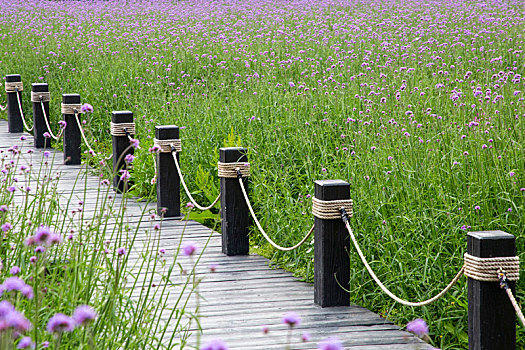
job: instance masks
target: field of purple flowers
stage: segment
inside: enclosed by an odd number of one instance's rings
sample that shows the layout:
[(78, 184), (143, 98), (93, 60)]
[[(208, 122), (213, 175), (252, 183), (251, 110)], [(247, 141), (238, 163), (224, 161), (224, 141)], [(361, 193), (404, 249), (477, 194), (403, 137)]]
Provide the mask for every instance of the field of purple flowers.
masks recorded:
[[(406, 299), (424, 299), (436, 294), (459, 269), (466, 246), (466, 231), (499, 229), (517, 235), (518, 253), (525, 252), (525, 89), (523, 52), (525, 21), (525, 8), (521, 1), (375, 0), (353, 1), (336, 0), (280, 1), (276, 0), (67, 2), (0, 0), (0, 74), (21, 74), (26, 84), (42, 81), (50, 84), (53, 125), (60, 119), (59, 102), (61, 93), (78, 93), (95, 108), (88, 120), (93, 147), (103, 155), (110, 154), (109, 130), (110, 111), (129, 109), (135, 113), (139, 138), (143, 146), (137, 153), (134, 168), (135, 194), (150, 194), (154, 172), (147, 145), (156, 124), (179, 124), (182, 141), (181, 165), (192, 190), (201, 202), (210, 202), (219, 192), (215, 166), (219, 147), (241, 145), (248, 148), (252, 171), (251, 196), (261, 220), (276, 241), (286, 246), (296, 243), (313, 223), (310, 210), (314, 179), (342, 179), (351, 182), (355, 213), (351, 223), (374, 269), (387, 286)], [(391, 301), (374, 285), (352, 249), (351, 299), (401, 324), (418, 316), (428, 320), (434, 345), (445, 349), (466, 348), (466, 284), (464, 280), (439, 302), (424, 308), (406, 308)], [(309, 281), (313, 276), (313, 243), (291, 253), (274, 252), (254, 230), (253, 248)], [(518, 297), (524, 297), (525, 283), (518, 282)], [(217, 212), (207, 212), (202, 217), (215, 219)], [(23, 106), (30, 111), (28, 98)]]

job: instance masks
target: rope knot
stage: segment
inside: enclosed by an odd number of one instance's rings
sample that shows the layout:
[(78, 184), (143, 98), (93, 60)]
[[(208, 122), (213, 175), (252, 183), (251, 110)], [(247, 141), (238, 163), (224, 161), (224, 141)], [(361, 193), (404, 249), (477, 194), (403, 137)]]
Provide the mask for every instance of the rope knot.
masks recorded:
[(341, 217), (344, 223), (346, 224), (348, 221), (348, 214), (345, 209), (346, 208), (342, 207), (339, 209), (341, 213)]

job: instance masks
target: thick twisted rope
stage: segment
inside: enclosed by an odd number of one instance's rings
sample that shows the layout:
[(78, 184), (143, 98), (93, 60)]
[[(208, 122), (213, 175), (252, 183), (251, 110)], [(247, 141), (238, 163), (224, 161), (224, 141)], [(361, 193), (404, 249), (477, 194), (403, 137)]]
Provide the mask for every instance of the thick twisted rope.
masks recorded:
[(40, 102), (50, 102), (50, 92), (37, 92), (31, 91), (31, 102), (37, 103)]
[(112, 136), (128, 136), (130, 139), (130, 135), (134, 135), (135, 133), (135, 124), (134, 122), (128, 123), (115, 123), (111, 122), (110, 125), (110, 132)]
[(226, 163), (218, 162), (218, 176), (225, 178), (237, 178), (238, 176), (237, 170), (239, 170), (242, 175), (242, 177), (246, 177), (250, 176), (250, 163), (244, 162), (238, 162)]
[(81, 108), (81, 105), (79, 104), (66, 104), (62, 103), (61, 106), (61, 112), (62, 114), (71, 115), (75, 115), (75, 114), (80, 112)]
[(510, 281), (515, 281), (519, 279), (519, 257), (515, 256), (511, 257), (504, 257), (482, 258), (476, 257), (466, 253), (464, 254), (465, 268), (465, 275), (478, 281), (491, 282), (500, 282), (499, 274), (502, 270), (506, 275), (506, 279)]
[(451, 289), (463, 274), (476, 280), (487, 282), (497, 282), (499, 281), (506, 290), (511, 302), (524, 326), (525, 326), (525, 319), (510, 289), (508, 285), (504, 286), (503, 285), (501, 276), (504, 275), (506, 280), (514, 281), (519, 278), (519, 257), (478, 258), (466, 253), (464, 256), (464, 264), (456, 275), (452, 280), (445, 288), (432, 298), (419, 302), (411, 302), (400, 298), (394, 294), (381, 282), (368, 263), (349, 224), (349, 221), (344, 210), (342, 215), (343, 220), (358, 254), (365, 267), (375, 282), (377, 283), (381, 290), (394, 300), (406, 306), (425, 306), (439, 299)]
[(205, 207), (202, 206), (197, 203), (191, 194), (184, 180), (177, 157), (177, 152), (175, 148), (175, 145), (173, 143), (173, 148), (171, 153), (175, 163), (179, 177), (179, 178), (188, 197), (193, 205), (200, 210), (205, 211), (210, 209), (216, 205), (219, 200), (221, 196), (219, 192), (219, 194), (216, 198), (209, 206)]
[(312, 214), (316, 217), (323, 219), (341, 219), (340, 209), (344, 207), (349, 216), (352, 216), (352, 211), (353, 203), (351, 199), (344, 200), (340, 200), (326, 201), (318, 199), (314, 197), (312, 201)]
[(40, 103), (45, 122), (49, 133), (52, 138), (58, 141), (61, 136), (62, 136), (64, 129), (65, 128), (61, 128), (60, 132), (58, 135), (54, 135), (54, 134), (51, 129), (48, 117), (44, 107), (44, 101), (40, 101)]
[(78, 117), (79, 116), (78, 112), (75, 112), (75, 119), (79, 129), (82, 137), (85, 143), (89, 150), (89, 153), (94, 156), (95, 154), (95, 152), (90, 145), (88, 141), (84, 131), (81, 125), (80, 121)]
[[(16, 94), (20, 115), (24, 126), (28, 132), (31, 132), (33, 130), (34, 126), (34, 124), (30, 129), (28, 126), (25, 119), (24, 112), (23, 114), (20, 98), (20, 96), (17, 92)], [(15, 90), (16, 92), (20, 91), (22, 91), (17, 88)]]
[(411, 302), (400, 298), (394, 294), (381, 282), (368, 263), (357, 241), (349, 224), (348, 218), (347, 220), (345, 215), (345, 225), (348, 231), (352, 241), (355, 247), (362, 262), (370, 275), (384, 293), (385, 293), (394, 300), (406, 306), (410, 306), (414, 307), (427, 305), (439, 299), (451, 289), (464, 273), (465, 267), (463, 266), (452, 280), (443, 290), (433, 297), (429, 299), (423, 301), (417, 302)]
[(23, 91), (23, 82), (5, 82), (5, 91), (8, 92), (16, 92)]
[(182, 152), (181, 141), (180, 139), (162, 139), (164, 140), (154, 138), (154, 146), (158, 147), (160, 153), (171, 153), (172, 151), (172, 147), (174, 147), (176, 152)]
[(263, 236), (273, 247), (279, 250), (284, 251), (290, 251), (295, 249), (299, 247), (306, 242), (309, 237), (311, 236), (314, 231), (315, 226), (312, 226), (308, 233), (296, 244), (290, 247), (284, 247), (279, 245), (273, 241), (265, 231), (257, 218), (249, 200), (243, 181), (242, 176), (238, 176), (239, 183), (247, 205), (256, 225)]

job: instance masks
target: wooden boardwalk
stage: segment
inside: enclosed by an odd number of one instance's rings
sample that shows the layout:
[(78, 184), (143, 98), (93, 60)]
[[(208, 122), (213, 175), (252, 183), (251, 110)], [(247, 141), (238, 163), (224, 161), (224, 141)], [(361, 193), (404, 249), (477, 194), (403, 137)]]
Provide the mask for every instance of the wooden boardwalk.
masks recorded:
[[(366, 309), (355, 305), (348, 307), (320, 308), (313, 303), (313, 286), (299, 281), (287, 272), (269, 267), (269, 260), (256, 255), (229, 257), (221, 254), (221, 236), (210, 229), (193, 221), (164, 220), (158, 238), (159, 247), (166, 250), (166, 257), (173, 256), (181, 239), (194, 242), (201, 248), (207, 244), (197, 268), (198, 277), (203, 277), (199, 287), (201, 324), (203, 332), (201, 338), (202, 343), (217, 338), (224, 340), (231, 349), (284, 349), (288, 329), (281, 322), (283, 314), (290, 311), (296, 312), (301, 317), (301, 323), (293, 332), (292, 349), (316, 349), (318, 342), (333, 335), (342, 340), (346, 349), (381, 350), (429, 349), (428, 345), (384, 319)], [(58, 150), (49, 160), (54, 159), (53, 168), (59, 174), (58, 191), (73, 202), (80, 200), (84, 201), (84, 215), (89, 215), (96, 203), (96, 194), (100, 179), (94, 175), (90, 175), (82, 166), (66, 166), (62, 164), (63, 154)], [(131, 227), (152, 225), (148, 218), (142, 219), (142, 210), (154, 210), (155, 206), (130, 200), (127, 204), (126, 221)], [(153, 238), (146, 233), (140, 233), (129, 253), (129, 262), (140, 265), (141, 252)], [(7, 122), (2, 120), (0, 124), (0, 148), (4, 149), (21, 143), (20, 134), (8, 134)], [(41, 150), (35, 150), (36, 155), (32, 156), (33, 167), (37, 167), (42, 160)], [(188, 257), (179, 256), (178, 260), (183, 268), (192, 268)], [(169, 285), (173, 298), (180, 294), (180, 284)], [(190, 348), (195, 346), (198, 331), (194, 329), (189, 339)], [(312, 336), (310, 341), (303, 343), (300, 339), (302, 332), (307, 332)], [(25, 148), (32, 148), (32, 136), (26, 134)], [(215, 272), (209, 272), (210, 263), (218, 266)], [(140, 286), (133, 292), (137, 299), (141, 292)], [(262, 325), (269, 328), (268, 334), (262, 334)], [(117, 205), (122, 198), (114, 193)], [(156, 279), (158, 284), (163, 284), (159, 275)], [(194, 304), (194, 297), (189, 301)]]

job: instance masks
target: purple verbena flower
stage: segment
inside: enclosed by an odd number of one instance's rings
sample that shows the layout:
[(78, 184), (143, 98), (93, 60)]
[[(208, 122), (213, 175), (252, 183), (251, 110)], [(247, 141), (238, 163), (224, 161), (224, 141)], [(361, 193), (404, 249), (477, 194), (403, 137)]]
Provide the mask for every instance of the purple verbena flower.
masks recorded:
[(14, 306), (9, 302), (5, 300), (1, 301), (0, 302), (0, 319), (5, 319), (6, 316), (11, 312), (15, 310)]
[(318, 349), (321, 350), (343, 350), (343, 346), (341, 342), (338, 338), (334, 337), (331, 337), (324, 340), (318, 344)]
[(307, 332), (303, 332), (301, 336), (301, 340), (304, 342), (309, 342), (311, 339), (311, 337), (309, 333)]
[(200, 348), (200, 350), (227, 350), (229, 349), (226, 344), (225, 342), (220, 339), (215, 339), (211, 341), (207, 343), (207, 344)]
[(130, 163), (132, 163), (134, 161), (135, 157), (133, 154), (128, 154), (124, 157), (124, 161), (129, 164)]
[(2, 285), (2, 289), (5, 291), (21, 291), (26, 285), (26, 284), (23, 280), (18, 277), (14, 276), (15, 277), (10, 277), (6, 279)]
[(121, 256), (126, 254), (126, 249), (123, 247), (121, 247), (117, 249), (117, 253), (120, 257)]
[(40, 226), (36, 231), (34, 236), (36, 245), (37, 244), (47, 244), (50, 238), (53, 233), (50, 228), (51, 227), (45, 226)]
[(28, 299), (30, 300), (33, 299), (34, 295), (33, 289), (31, 286), (27, 285), (20, 290), (20, 293)]
[(428, 334), (429, 330), (427, 323), (423, 320), (423, 319), (419, 318), (408, 323), (406, 327), (407, 331), (411, 332), (417, 335), (417, 336), (421, 337)]
[(35, 345), (32, 340), (29, 336), (26, 336), (21, 339), (17, 345), (17, 349), (21, 349), (34, 348), (35, 346)]
[(85, 325), (92, 321), (96, 319), (97, 315), (96, 311), (90, 306), (86, 305), (80, 305), (74, 311), (72, 316), (77, 325)]
[(292, 327), (300, 325), (300, 323), (301, 321), (299, 316), (294, 312), (288, 312), (283, 316), (282, 321), (282, 323), (285, 324), (290, 325), (288, 326)]
[(86, 103), (82, 105), (80, 110), (81, 110), (82, 113), (91, 112), (93, 112), (94, 109), (93, 109), (92, 105), (91, 105), (87, 103)]
[(191, 256), (192, 255), (197, 251), (197, 247), (195, 243), (191, 242), (189, 242), (184, 245), (182, 249), (183, 251), (183, 255), (187, 256)]
[(20, 273), (21, 269), (17, 266), (13, 266), (10, 270), (10, 274), (12, 275), (16, 275)]
[(50, 333), (57, 333), (66, 332), (72, 331), (75, 327), (75, 323), (72, 318), (61, 313), (57, 313), (49, 319), (47, 326), (47, 331)]
[(31, 324), (25, 317), (22, 313), (16, 310), (12, 311), (6, 315), (5, 320), (8, 326), (8, 327), (12, 328), (18, 332), (25, 332), (31, 329)]
[(120, 171), (121, 175), (120, 177), (120, 181), (128, 182), (126, 181), (129, 180), (131, 176), (129, 172), (129, 171), (123, 169), (121, 170)]

